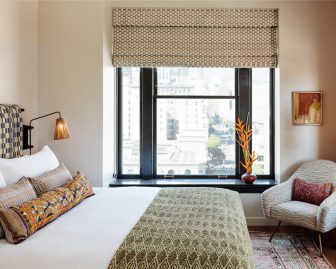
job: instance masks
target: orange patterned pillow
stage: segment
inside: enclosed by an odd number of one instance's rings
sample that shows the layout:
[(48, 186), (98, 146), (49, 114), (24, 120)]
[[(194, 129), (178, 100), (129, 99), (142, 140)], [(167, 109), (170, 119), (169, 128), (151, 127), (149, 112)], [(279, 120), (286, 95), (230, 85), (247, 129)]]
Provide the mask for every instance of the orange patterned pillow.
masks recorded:
[(87, 179), (85, 175), (80, 172), (77, 172), (76, 176), (71, 181), (67, 183), (64, 187), (70, 189), (73, 194), (74, 198), (74, 203), (78, 204), (79, 203), (89, 196), (93, 195), (94, 194), (90, 183)]
[(0, 221), (4, 229), (6, 238), (9, 242), (15, 244), (19, 243), (35, 232), (55, 219), (59, 216), (68, 211), (78, 204), (86, 198), (92, 196), (94, 194), (91, 184), (83, 174), (77, 172), (77, 175), (68, 183), (63, 187), (57, 189), (46, 193), (30, 201), (17, 206), (14, 206), (10, 208), (0, 209)]

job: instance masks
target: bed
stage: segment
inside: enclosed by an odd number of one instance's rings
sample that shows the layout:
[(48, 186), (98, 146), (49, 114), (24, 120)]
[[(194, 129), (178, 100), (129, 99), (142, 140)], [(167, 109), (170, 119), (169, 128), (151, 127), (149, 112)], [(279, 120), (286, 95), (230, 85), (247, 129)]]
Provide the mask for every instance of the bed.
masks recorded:
[[(178, 268), (228, 268), (251, 269), (255, 268), (251, 245), (241, 202), (238, 193), (229, 190), (214, 188), (175, 188), (123, 187), (121, 188), (94, 188), (94, 195), (87, 198), (18, 244), (11, 244), (4, 239), (0, 239), (0, 268), (33, 268), (64, 269), (68, 268), (93, 269)], [(40, 156), (47, 156), (36, 154), (30, 158), (15, 159), (14, 162), (24, 162), (27, 172), (31, 172), (32, 165), (27, 165), (25, 159), (38, 160), (33, 163), (46, 163), (47, 158)], [(50, 161), (50, 170), (55, 171), (64, 165), (54, 168), (59, 164), (55, 156)], [(51, 154), (50, 149), (44, 147), (39, 154)], [(5, 176), (7, 185), (10, 177)], [(2, 226), (6, 224), (2, 218)], [(2, 167), (0, 173), (5, 171)], [(16, 178), (22, 177), (17, 174)]]
[[(5, 239), (0, 240), (0, 268), (23, 268), (32, 268), (36, 269), (43, 268), (57, 269), (62, 268), (89, 268), (108, 268), (112, 258), (117, 252), (124, 240), (139, 220), (160, 190), (159, 188), (124, 187), (122, 188), (94, 188), (96, 195), (85, 200), (77, 206), (40, 230), (18, 245), (9, 244)], [(245, 268), (250, 268), (254, 267), (245, 220), (242, 220), (243, 224), (242, 232), (244, 235), (247, 251), (237, 247), (239, 242), (227, 241), (233, 255), (250, 262)], [(229, 224), (235, 226), (241, 225), (236, 220), (242, 217), (237, 213), (237, 217)], [(235, 235), (228, 230), (227, 234), (234, 237)], [(245, 267), (230, 267), (234, 268), (243, 268)]]
[(0, 240), (0, 268), (25, 268), (30, 269), (47, 268), (51, 269), (68, 268), (79, 268), (83, 269), (102, 268), (106, 269), (112, 257), (128, 233), (144, 212), (159, 190), (158, 188), (94, 188), (96, 195), (85, 200), (77, 206), (31, 236), (23, 242), (17, 245), (10, 244), (4, 239)]

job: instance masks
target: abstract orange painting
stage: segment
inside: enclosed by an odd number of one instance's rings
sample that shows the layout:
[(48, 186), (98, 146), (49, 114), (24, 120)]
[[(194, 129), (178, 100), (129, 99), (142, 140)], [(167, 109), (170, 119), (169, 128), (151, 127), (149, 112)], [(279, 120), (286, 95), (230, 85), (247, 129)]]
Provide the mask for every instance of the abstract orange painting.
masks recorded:
[(293, 125), (322, 125), (322, 92), (317, 91), (315, 92), (292, 92), (293, 112)]

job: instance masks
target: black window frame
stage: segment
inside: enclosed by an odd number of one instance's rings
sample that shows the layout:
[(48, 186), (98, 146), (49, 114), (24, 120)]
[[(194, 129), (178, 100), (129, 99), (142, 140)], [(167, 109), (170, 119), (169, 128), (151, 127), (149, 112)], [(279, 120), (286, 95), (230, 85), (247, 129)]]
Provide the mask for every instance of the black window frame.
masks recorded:
[[(156, 179), (165, 178), (188, 179), (216, 179), (220, 178), (233, 179), (238, 179), (245, 172), (240, 163), (242, 159), (242, 153), (240, 147), (236, 144), (236, 175), (173, 175), (156, 175), (156, 116), (157, 100), (164, 98), (180, 99), (185, 98), (193, 99), (197, 98), (210, 99), (230, 99), (235, 100), (236, 118), (246, 119), (246, 115), (249, 115), (249, 121), (252, 122), (252, 68), (235, 68), (235, 95), (229, 96), (200, 96), (190, 95), (186, 96), (174, 95), (169, 96), (161, 95), (157, 95), (157, 68), (140, 68), (140, 158), (140, 174), (123, 174), (122, 171), (122, 85), (122, 68), (116, 68), (116, 77), (115, 84), (117, 92), (117, 141), (117, 152), (116, 156), (117, 164), (117, 174), (114, 176), (119, 179)], [(275, 135), (274, 112), (275, 68), (270, 68), (270, 135), (270, 174), (257, 175), (259, 179), (275, 179), (274, 167), (275, 157), (274, 144)]]

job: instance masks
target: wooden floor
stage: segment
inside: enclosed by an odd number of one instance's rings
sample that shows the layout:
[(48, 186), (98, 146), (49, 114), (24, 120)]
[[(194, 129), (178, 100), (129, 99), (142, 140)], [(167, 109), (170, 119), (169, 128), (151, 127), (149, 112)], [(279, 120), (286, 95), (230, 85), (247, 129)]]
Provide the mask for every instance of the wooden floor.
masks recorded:
[[(336, 267), (336, 232), (334, 229), (334, 231), (324, 234), (322, 238), (323, 238), (323, 248), (324, 254), (325, 256), (335, 269)], [(249, 231), (251, 231), (272, 232), (273, 232), (275, 227), (269, 226), (250, 226), (248, 227)], [(280, 227), (280, 232), (288, 232), (301, 230), (303, 229), (298, 227), (292, 226), (283, 226), (285, 227)], [(311, 235), (314, 237), (315, 235), (312, 231)]]

